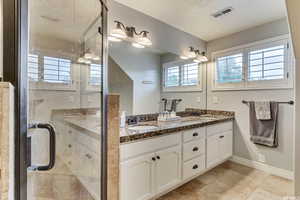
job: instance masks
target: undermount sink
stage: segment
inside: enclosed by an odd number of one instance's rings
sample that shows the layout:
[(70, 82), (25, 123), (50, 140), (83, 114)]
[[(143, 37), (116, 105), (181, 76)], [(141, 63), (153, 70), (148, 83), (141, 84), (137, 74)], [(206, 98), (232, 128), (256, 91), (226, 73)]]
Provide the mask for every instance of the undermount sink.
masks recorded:
[(132, 131), (137, 131), (137, 132), (141, 131), (145, 131), (152, 130), (157, 128), (157, 126), (149, 125), (139, 125), (135, 126), (131, 126), (127, 128)]

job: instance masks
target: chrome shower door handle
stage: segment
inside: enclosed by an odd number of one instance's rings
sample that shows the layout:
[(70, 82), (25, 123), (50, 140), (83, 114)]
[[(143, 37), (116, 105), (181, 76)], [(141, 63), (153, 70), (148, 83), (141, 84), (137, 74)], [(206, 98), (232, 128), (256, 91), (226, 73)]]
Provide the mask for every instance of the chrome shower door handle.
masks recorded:
[[(33, 124), (29, 124), (29, 129), (45, 129), (48, 131), (49, 135), (49, 148), (50, 146), (49, 153), (49, 162), (47, 165), (39, 166), (29, 166), (28, 168), (29, 170), (38, 171), (46, 171), (50, 170), (55, 166), (56, 148), (56, 135), (55, 130), (51, 124), (47, 123), (37, 123)], [(31, 163), (31, 162), (32, 161), (28, 162)]]

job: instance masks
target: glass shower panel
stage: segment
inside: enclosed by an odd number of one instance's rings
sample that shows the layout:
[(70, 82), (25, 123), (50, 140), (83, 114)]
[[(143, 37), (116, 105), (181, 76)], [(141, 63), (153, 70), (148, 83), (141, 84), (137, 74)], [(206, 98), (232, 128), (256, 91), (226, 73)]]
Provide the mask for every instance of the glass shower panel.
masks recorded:
[[(102, 21), (101, 12), (101, 3), (97, 0), (29, 0), (29, 33), (28, 78), (28, 120), (29, 128), (28, 133), (31, 144), (31, 165), (28, 170), (27, 200), (41, 199), (62, 200), (100, 200), (101, 147), (100, 142), (102, 108), (101, 104), (102, 94), (101, 90), (102, 82), (102, 37), (100, 33)], [(56, 139), (54, 144), (48, 143), (55, 138), (49, 136), (49, 127), (54, 128)], [(47, 166), (50, 160), (55, 161), (55, 166)]]

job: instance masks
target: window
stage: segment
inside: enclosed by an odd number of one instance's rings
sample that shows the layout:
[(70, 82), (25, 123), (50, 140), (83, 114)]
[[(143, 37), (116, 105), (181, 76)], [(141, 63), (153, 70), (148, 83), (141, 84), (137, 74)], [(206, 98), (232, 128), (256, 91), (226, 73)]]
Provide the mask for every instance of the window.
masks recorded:
[(29, 53), (28, 60), (28, 76), (29, 80), (34, 81), (38, 81), (39, 75), (39, 70), (38, 63), (39, 65), (38, 59), (38, 55), (30, 54)]
[(199, 65), (197, 63), (193, 63), (191, 64), (186, 64), (182, 66), (182, 85), (185, 86), (190, 86), (197, 85), (198, 83), (198, 71)]
[(52, 57), (44, 56), (43, 75), (43, 80), (47, 82), (54, 83), (66, 83), (66, 84), (70, 83), (71, 79), (71, 61), (66, 59)]
[(62, 83), (69, 84), (71, 81), (71, 64), (72, 66), (71, 60), (67, 59), (52, 57), (33, 54), (29, 54), (28, 57), (28, 77), (30, 81), (39, 81), (53, 83)]
[(99, 86), (101, 85), (101, 81), (102, 67), (100, 64), (92, 64), (90, 65), (89, 78), (89, 85), (94, 86)]
[(213, 89), (217, 90), (220, 89), (264, 89), (289, 88), (293, 87), (292, 79), (288, 76), (291, 70), (293, 62), (293, 58), (291, 55), (289, 47), (289, 39), (285, 36), (280, 37), (258, 42), (219, 52), (213, 53), (214, 65), (214, 82)]
[(166, 91), (197, 91), (201, 90), (200, 85), (200, 75), (199, 64), (197, 64), (199, 63), (178, 61), (178, 62), (165, 63), (163, 66), (164, 70), (163, 90)]
[(265, 80), (284, 79), (284, 61), (285, 49), (284, 45), (279, 45), (281, 46), (277, 46), (254, 51), (250, 51), (248, 55), (249, 59), (249, 65), (248, 80), (250, 81)]
[(72, 63), (71, 59), (55, 57), (53, 57), (41, 54), (36, 54), (32, 53), (28, 55), (28, 79), (30, 82), (30, 88), (33, 89), (57, 90), (74, 90), (76, 86), (73, 82), (73, 74)]
[(236, 54), (217, 58), (217, 80), (219, 83), (223, 83), (238, 82), (242, 81), (243, 75), (243, 54), (239, 53), (240, 54)]
[(172, 66), (167, 68), (166, 77), (165, 85), (166, 87), (170, 87), (179, 86), (180, 82), (180, 77), (179, 79), (180, 75), (179, 66), (174, 66), (174, 67)]

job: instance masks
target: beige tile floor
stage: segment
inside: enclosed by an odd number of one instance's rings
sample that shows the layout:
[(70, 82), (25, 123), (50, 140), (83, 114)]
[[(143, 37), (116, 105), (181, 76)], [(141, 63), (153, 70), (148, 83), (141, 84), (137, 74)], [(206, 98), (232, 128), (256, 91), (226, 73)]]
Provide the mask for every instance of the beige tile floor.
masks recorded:
[(159, 198), (159, 200), (285, 200), (283, 197), (292, 196), (293, 192), (293, 186), (292, 181), (271, 175), (264, 172), (228, 161), (204, 174), (175, 190)]

